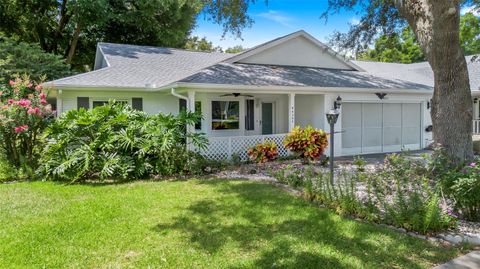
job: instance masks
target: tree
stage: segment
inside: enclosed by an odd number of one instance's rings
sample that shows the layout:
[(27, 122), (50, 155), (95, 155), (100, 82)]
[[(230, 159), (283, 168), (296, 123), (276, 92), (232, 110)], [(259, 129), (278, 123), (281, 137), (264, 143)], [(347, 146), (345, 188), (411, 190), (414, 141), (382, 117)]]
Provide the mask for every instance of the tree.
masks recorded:
[(411, 27), (422, 50), (434, 73), (434, 87), (431, 114), (433, 126), (433, 135), (435, 142), (445, 147), (447, 153), (453, 161), (460, 162), (473, 158), (471, 129), (472, 119), (472, 102), (467, 65), (460, 43), (460, 11), (461, 5), (478, 5), (480, 1), (476, 0), (387, 0), (377, 1), (355, 0), (328, 0), (329, 8), (323, 15), (327, 19), (329, 14), (338, 12), (343, 9), (352, 10), (358, 7), (362, 8), (363, 13), (359, 24), (351, 25), (349, 32), (344, 34), (336, 33), (331, 40), (344, 48), (349, 48), (357, 51), (362, 50), (371, 43), (380, 30), (383, 34), (389, 35), (396, 33), (407, 24)]
[(222, 52), (222, 48), (218, 46), (216, 47), (209, 41), (204, 37), (200, 39), (198, 36), (192, 36), (190, 37), (189, 37), (184, 47), (185, 49), (190, 50), (196, 51), (217, 52)]
[[(394, 33), (391, 35), (382, 35), (375, 40), (374, 48), (359, 54), (357, 57), (362, 60), (370, 60), (386, 62), (392, 62), (409, 63), (425, 61), (425, 56), (424, 56), (413, 32), (410, 27), (406, 26), (400, 34)], [(466, 13), (460, 20), (460, 43), (465, 55), (480, 54), (480, 41), (479, 37), (480, 33), (480, 19), (475, 16), (471, 13)]]
[(38, 43), (44, 51), (62, 56), (77, 69), (84, 69), (82, 66), (92, 64), (96, 48), (96, 43), (100, 41), (144, 45), (175, 47), (180, 48), (184, 46), (196, 21), (200, 14), (223, 27), (225, 33), (230, 32), (239, 37), (243, 28), (250, 26), (252, 20), (247, 14), (248, 4), (254, 0), (228, 0), (224, 1), (210, 0), (99, 0), (46, 0), (42, 1), (32, 0), (2, 0), (0, 4), (0, 31), (9, 36), (16, 36), (22, 41), (32, 43)]
[(235, 45), (237, 46), (227, 48), (225, 51), (227, 53), (239, 53), (247, 49), (245, 48), (244, 47), (240, 45)]
[(476, 54), (480, 53), (480, 19), (473, 14), (474, 13), (469, 12), (462, 16), (460, 22), (460, 38), (462, 47), (464, 51), (465, 55), (469, 55)]
[(394, 33), (391, 35), (382, 35), (375, 40), (374, 47), (373, 49), (369, 49), (365, 52), (359, 54), (357, 58), (361, 60), (367, 60), (387, 62), (410, 63), (424, 61), (424, 56), (419, 45), (418, 44), (413, 33), (409, 27), (405, 27), (400, 34)]
[(6, 83), (19, 75), (27, 74), (33, 81), (40, 81), (43, 79), (51, 80), (67, 76), (72, 74), (70, 68), (60, 56), (44, 52), (37, 44), (31, 44), (14, 40), (0, 35), (0, 84)]

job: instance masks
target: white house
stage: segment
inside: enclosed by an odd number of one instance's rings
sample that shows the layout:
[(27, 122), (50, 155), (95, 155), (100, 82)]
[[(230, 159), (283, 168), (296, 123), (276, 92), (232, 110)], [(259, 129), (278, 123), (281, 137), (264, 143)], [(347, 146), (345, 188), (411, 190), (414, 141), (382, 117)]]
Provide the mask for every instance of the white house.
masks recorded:
[[(196, 129), (207, 134), (211, 146), (203, 153), (212, 158), (230, 158), (234, 153), (245, 159), (247, 147), (265, 139), (276, 140), (282, 154), (288, 153), (281, 145), (284, 135), (296, 125), (309, 125), (329, 131), (325, 113), (332, 109), (336, 98), (341, 98), (340, 116), (335, 126), (340, 132), (335, 134), (335, 155), (346, 155), (399, 151), (403, 148), (410, 149), (421, 149), (431, 141), (431, 132), (426, 128), (431, 124), (429, 107), (433, 86), (431, 70), (426, 63), (406, 65), (345, 60), (329, 48), (304, 31), (299, 31), (260, 45), (238, 54), (196, 52), (177, 49), (103, 43), (98, 44), (94, 71), (53, 81), (46, 84), (55, 88), (58, 112), (62, 112), (82, 107), (91, 108), (103, 104), (110, 99), (124, 101), (148, 113), (178, 113), (183, 106), (191, 111), (200, 110), (204, 118)], [(478, 89), (478, 83), (472, 84)]]

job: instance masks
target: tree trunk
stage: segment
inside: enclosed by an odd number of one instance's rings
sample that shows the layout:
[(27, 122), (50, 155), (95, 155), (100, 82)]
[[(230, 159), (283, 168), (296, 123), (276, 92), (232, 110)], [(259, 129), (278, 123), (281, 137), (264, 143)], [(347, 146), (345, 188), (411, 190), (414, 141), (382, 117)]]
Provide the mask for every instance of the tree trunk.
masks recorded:
[(66, 60), (67, 64), (71, 64), (73, 58), (75, 53), (76, 47), (78, 43), (80, 33), (81, 29), (80, 23), (77, 23), (72, 39), (68, 54)]
[(436, 143), (445, 148), (447, 153), (456, 164), (473, 158), (472, 141), (472, 102), (468, 72), (466, 61), (461, 48), (459, 36), (460, 4), (459, 0), (395, 0), (395, 4), (400, 12), (412, 27), (434, 73), (434, 93), (433, 93), (431, 114), (433, 126), (433, 137)]

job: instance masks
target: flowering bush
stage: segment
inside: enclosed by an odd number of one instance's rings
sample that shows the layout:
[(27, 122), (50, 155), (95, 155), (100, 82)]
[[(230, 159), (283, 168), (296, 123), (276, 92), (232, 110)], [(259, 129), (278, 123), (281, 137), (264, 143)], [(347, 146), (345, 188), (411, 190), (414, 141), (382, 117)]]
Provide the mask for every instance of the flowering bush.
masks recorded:
[(455, 203), (455, 209), (464, 217), (469, 220), (476, 221), (480, 221), (480, 163), (476, 162), (472, 162), (455, 174), (456, 178), (452, 181), (451, 186), (447, 191), (451, 196)]
[(250, 159), (255, 162), (260, 163), (264, 163), (268, 161), (271, 161), (277, 158), (278, 154), (278, 149), (276, 144), (272, 141), (265, 141), (265, 142), (257, 144), (257, 145), (253, 147), (248, 149), (247, 153)]
[(42, 132), (53, 118), (52, 106), (47, 103), (47, 95), (41, 85), (35, 84), (28, 79), (28, 77), (13, 79), (6, 85), (0, 87), (0, 132), (1, 146), (5, 154), (6, 160), (15, 167), (22, 167), (26, 165), (31, 168), (36, 168), (39, 152), (39, 145), (41, 141), (40, 137)]
[(318, 158), (324, 154), (324, 151), (328, 144), (327, 134), (322, 130), (320, 130), (308, 125), (304, 129), (298, 126), (294, 127), (290, 133), (288, 134), (283, 142), (286, 148), (298, 154), (303, 158), (310, 160)]

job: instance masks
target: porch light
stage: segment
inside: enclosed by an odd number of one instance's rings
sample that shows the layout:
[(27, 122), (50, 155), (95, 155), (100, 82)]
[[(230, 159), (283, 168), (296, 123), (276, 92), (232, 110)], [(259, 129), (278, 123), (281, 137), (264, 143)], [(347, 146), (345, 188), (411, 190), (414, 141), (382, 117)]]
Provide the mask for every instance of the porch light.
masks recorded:
[(478, 102), (478, 98), (474, 98), (473, 100), (475, 104)]
[[(330, 178), (332, 186), (333, 186), (334, 182), (334, 132), (334, 126), (338, 119), (340, 113), (339, 113), (337, 109), (333, 109), (326, 113), (326, 117), (328, 122), (330, 126), (330, 174)], [(339, 96), (340, 100), (342, 99)]]
[(334, 100), (334, 108), (335, 110), (340, 109), (340, 108), (342, 104), (342, 99), (339, 95), (336, 100), (335, 102)]

